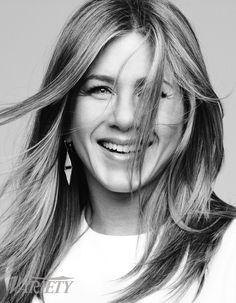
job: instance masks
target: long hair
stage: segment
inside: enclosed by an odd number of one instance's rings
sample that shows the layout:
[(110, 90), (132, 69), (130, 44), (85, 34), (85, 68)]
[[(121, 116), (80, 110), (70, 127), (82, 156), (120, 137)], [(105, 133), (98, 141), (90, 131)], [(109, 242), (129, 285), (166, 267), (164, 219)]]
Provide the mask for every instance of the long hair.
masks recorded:
[(134, 302), (161, 288), (169, 282), (176, 272), (184, 258), (186, 259), (182, 272), (173, 287), (173, 293), (181, 294), (196, 279), (199, 284), (199, 292), (203, 284), (205, 270), (227, 226), (235, 216), (235, 209), (222, 201), (213, 193), (213, 184), (222, 164), (224, 152), (222, 142), (223, 133), (222, 126), (223, 111), (221, 104), (210, 83), (197, 39), (189, 23), (183, 15), (173, 4), (163, 0), (93, 0), (88, 2), (74, 14), (65, 26), (60, 36), (41, 87), (38, 93), (15, 106), (0, 111), (1, 124), (9, 122), (31, 112), (35, 114), (23, 155), (19, 159), (17, 167), (2, 190), (2, 198), (7, 189), (13, 188), (12, 202), (4, 218), (10, 226), (3, 239), (0, 250), (0, 273), (4, 276), (7, 267), (9, 275), (9, 285), (4, 302), (30, 303), (34, 294), (24, 290), (36, 276), (47, 279), (76, 240), (80, 226), (81, 212), (90, 204), (87, 186), (84, 175), (83, 166), (77, 156), (73, 157), (73, 172), (71, 186), (67, 185), (63, 168), (66, 152), (64, 142), (70, 131), (71, 104), (74, 92), (80, 87), (83, 77), (100, 52), (113, 40), (133, 31), (140, 33), (150, 44), (153, 50), (152, 66), (141, 97), (146, 100), (141, 103), (138, 113), (140, 122), (136, 145), (143, 148), (141, 155), (136, 158), (141, 168), (150, 133), (155, 124), (165, 65), (170, 68), (175, 82), (181, 92), (185, 111), (183, 131), (179, 144), (169, 159), (158, 172), (148, 191), (143, 188), (140, 200), (140, 224), (144, 224), (149, 232), (145, 251), (140, 261), (128, 275), (141, 274), (123, 290), (113, 302)]

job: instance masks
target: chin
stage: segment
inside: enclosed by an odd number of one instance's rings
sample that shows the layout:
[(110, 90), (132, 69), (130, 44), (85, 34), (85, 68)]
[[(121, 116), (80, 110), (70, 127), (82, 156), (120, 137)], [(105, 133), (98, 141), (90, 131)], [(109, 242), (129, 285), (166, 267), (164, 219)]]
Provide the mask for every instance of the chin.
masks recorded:
[[(123, 177), (125, 176), (119, 178), (118, 176), (110, 177), (110, 178), (106, 180), (97, 180), (105, 189), (111, 191), (111, 192), (122, 193), (131, 193), (131, 191), (135, 192), (139, 187), (139, 180), (138, 176), (134, 176), (131, 184), (129, 177)], [(145, 180), (142, 180), (141, 183), (141, 187), (143, 187), (149, 182), (145, 182)]]
[[(108, 180), (98, 182), (107, 190), (112, 191), (110, 192), (123, 193), (129, 193), (131, 192), (131, 188), (130, 181), (126, 178), (127, 179), (123, 178), (121, 179), (117, 178), (113, 179), (111, 178)], [(133, 183), (132, 186), (133, 188)]]
[[(131, 191), (130, 184), (128, 183), (126, 183), (122, 182), (124, 183), (114, 184), (115, 183), (111, 184), (107, 184), (105, 185), (106, 189), (112, 192), (117, 193), (130, 193)], [(138, 188), (134, 189), (135, 190)]]

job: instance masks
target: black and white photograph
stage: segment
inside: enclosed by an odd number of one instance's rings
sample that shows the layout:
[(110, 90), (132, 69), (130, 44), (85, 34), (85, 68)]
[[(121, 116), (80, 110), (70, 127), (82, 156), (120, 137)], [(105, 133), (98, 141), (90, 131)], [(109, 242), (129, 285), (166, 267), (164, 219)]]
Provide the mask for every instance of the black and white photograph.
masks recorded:
[(235, 188), (236, 154), (235, 126), (236, 104), (236, 38), (236, 2), (232, 0), (62, 0), (0, 0), (0, 212), (0, 303), (229, 303), (236, 303), (236, 192)]

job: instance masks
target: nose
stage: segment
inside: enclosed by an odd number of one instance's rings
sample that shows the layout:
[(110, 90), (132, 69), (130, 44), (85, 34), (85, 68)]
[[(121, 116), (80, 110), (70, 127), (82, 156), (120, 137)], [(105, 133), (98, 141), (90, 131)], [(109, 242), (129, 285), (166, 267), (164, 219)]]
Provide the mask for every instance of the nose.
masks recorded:
[(125, 93), (127, 94), (117, 95), (115, 99), (115, 102), (112, 103), (112, 112), (110, 120), (110, 126), (118, 129), (124, 132), (129, 130), (133, 128), (134, 124), (134, 117), (135, 107), (133, 98), (132, 94), (129, 94)]

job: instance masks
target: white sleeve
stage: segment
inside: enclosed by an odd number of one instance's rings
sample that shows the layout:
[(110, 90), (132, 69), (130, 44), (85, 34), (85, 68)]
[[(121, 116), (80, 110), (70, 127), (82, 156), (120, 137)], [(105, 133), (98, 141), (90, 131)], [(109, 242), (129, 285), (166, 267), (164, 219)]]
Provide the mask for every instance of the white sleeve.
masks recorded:
[(37, 298), (39, 297), (34, 296), (34, 297), (31, 303), (41, 303), (43, 302), (39, 299)]

